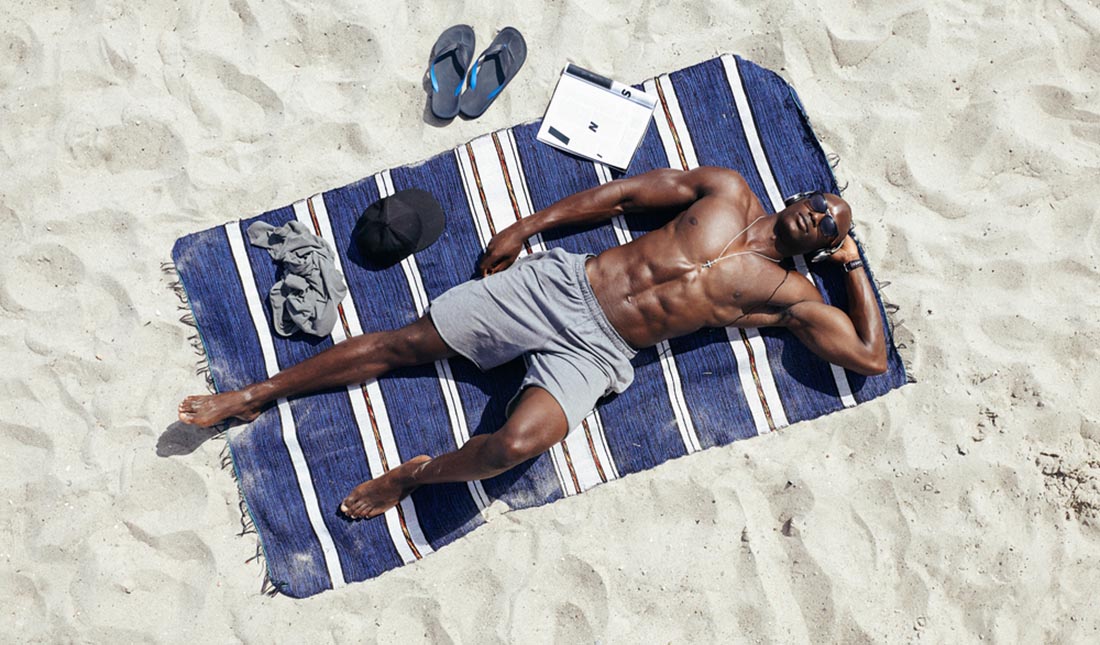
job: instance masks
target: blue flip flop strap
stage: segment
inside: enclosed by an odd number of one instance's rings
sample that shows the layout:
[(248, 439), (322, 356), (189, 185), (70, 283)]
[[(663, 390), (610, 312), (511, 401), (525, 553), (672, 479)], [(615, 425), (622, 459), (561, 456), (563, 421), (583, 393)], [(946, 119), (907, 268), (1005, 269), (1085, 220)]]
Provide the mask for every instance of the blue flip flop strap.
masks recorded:
[[(457, 43), (440, 52), (433, 60), (429, 68), (431, 82), (433, 91), (439, 92), (438, 82), (435, 71), (435, 66), (446, 58), (453, 56), (459, 61), (466, 59), (468, 60), (467, 52), (470, 50), (461, 43)], [(460, 94), (463, 88), (463, 83), (460, 82), (455, 94), (456, 96)], [(467, 70), (463, 69), (462, 73), (464, 77)]]
[(506, 85), (502, 84), (496, 87), (493, 91), (491, 91), (487, 98), (490, 100), (494, 99), (504, 88)]
[[(480, 70), (481, 63), (487, 59), (496, 56), (500, 62), (499, 67), (502, 71), (505, 67), (509, 67), (514, 61), (514, 56), (505, 43), (486, 50), (475, 62), (472, 68), (470, 78), (470, 88), (475, 90), (477, 82), (477, 77)], [(495, 97), (503, 88), (503, 79), (497, 79), (501, 84), (490, 94), (490, 98)]]

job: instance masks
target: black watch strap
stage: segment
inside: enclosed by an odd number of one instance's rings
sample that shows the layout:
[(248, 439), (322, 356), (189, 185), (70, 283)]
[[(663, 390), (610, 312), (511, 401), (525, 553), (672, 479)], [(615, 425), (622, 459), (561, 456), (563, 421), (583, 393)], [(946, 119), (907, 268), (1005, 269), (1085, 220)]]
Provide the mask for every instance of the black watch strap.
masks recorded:
[(849, 273), (854, 270), (860, 268), (864, 266), (862, 259), (857, 259), (844, 263), (843, 267), (846, 273)]

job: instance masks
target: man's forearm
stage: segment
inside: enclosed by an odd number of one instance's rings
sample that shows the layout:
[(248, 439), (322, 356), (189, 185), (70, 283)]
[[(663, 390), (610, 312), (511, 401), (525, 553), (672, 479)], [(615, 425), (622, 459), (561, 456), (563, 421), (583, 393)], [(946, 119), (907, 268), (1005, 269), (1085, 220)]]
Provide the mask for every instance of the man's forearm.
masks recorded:
[(611, 182), (569, 196), (513, 224), (525, 239), (539, 233), (559, 227), (592, 224), (604, 221), (622, 212), (623, 194), (621, 182)]
[(515, 223), (496, 234), (489, 242), (479, 264), (482, 275), (488, 275), (507, 268), (515, 261), (522, 249), (523, 241), (534, 235), (558, 227), (596, 224), (627, 212), (667, 211), (689, 207), (704, 196), (728, 184), (743, 183), (743, 179), (733, 171), (711, 168), (697, 168), (691, 171), (681, 171), (670, 169), (653, 170), (637, 176), (615, 180), (565, 198)]
[(879, 308), (869, 276), (864, 268), (859, 267), (846, 274), (846, 285), (848, 296), (848, 314), (856, 331), (865, 347), (885, 371), (886, 356), (884, 330)]
[(744, 181), (735, 173), (724, 169), (698, 168), (691, 171), (668, 169), (656, 169), (633, 177), (623, 178), (577, 193), (521, 220), (521, 230), (526, 237), (561, 226), (595, 224), (626, 212), (686, 208), (706, 193), (708, 187)]

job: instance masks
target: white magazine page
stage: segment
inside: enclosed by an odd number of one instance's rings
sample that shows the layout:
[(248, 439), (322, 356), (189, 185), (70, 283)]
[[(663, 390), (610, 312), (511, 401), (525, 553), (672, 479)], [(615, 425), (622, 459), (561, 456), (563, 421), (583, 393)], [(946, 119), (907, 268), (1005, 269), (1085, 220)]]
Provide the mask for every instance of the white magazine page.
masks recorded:
[(627, 168), (648, 127), (657, 99), (644, 92), (570, 65), (563, 72), (537, 135), (539, 141), (574, 154), (621, 169)]

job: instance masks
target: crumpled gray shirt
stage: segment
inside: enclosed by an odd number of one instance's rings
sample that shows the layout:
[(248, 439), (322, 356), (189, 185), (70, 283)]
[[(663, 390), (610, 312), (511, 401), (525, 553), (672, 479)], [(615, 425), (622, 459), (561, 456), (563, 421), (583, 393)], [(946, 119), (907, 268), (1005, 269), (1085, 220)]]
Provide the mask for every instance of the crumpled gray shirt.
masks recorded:
[(269, 292), (269, 298), (273, 313), (273, 323), (277, 333), (285, 337), (299, 331), (322, 337), (330, 334), (338, 318), (337, 307), (347, 293), (344, 277), (335, 267), (333, 250), (326, 241), (310, 232), (300, 221), (292, 220), (282, 227), (275, 227), (265, 222), (254, 222), (247, 231), (251, 244), (267, 249), (272, 258), (281, 265), (282, 278), (274, 284)]

